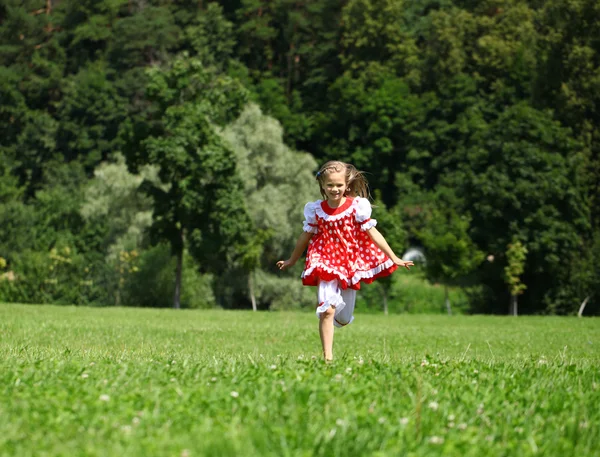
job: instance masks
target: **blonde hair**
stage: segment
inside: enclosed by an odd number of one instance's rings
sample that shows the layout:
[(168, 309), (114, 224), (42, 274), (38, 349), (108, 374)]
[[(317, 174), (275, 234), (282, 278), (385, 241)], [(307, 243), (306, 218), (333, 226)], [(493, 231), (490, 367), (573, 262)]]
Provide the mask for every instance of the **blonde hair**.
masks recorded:
[(364, 172), (357, 170), (353, 165), (339, 161), (329, 161), (323, 165), (317, 173), (316, 178), (319, 183), (320, 188), (320, 192), (324, 199), (327, 197), (323, 187), (326, 178), (330, 173), (345, 172), (345, 179), (347, 187), (345, 194), (346, 196), (368, 198), (370, 197), (368, 183), (364, 175)]

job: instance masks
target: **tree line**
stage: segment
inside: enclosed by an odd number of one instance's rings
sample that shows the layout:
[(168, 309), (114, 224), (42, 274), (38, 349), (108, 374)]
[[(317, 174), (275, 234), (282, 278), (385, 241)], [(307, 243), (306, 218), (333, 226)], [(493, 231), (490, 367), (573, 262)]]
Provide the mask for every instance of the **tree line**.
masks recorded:
[[(382, 230), (400, 252), (408, 246), (422, 246), (428, 260), (423, 270), (433, 283), (462, 286), (468, 291), (471, 312), (575, 314), (584, 301), (590, 314), (600, 311), (600, 6), (595, 0), (427, 1), (375, 0), (226, 0), (219, 2), (181, 0), (1, 0), (0, 13), (0, 300), (16, 302), (148, 306), (288, 308), (313, 306), (312, 291), (299, 285), (300, 266), (287, 275), (278, 274), (273, 263), (291, 248), (301, 226), (303, 203), (319, 198), (313, 172), (321, 161), (334, 158), (347, 161), (367, 172)], [(378, 284), (386, 299), (389, 282)]]

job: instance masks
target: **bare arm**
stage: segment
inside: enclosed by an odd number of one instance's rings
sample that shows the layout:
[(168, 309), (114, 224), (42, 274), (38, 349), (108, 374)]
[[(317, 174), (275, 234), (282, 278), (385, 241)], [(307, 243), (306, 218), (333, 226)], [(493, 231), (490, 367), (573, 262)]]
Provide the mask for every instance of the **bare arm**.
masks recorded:
[(284, 260), (278, 261), (276, 265), (282, 270), (284, 270), (294, 265), (298, 260), (308, 245), (309, 242), (313, 235), (313, 233), (307, 232), (303, 232), (298, 239), (295, 247), (289, 259), (284, 261)]
[(397, 265), (410, 269), (409, 267), (415, 264), (411, 261), (404, 261), (395, 255), (395, 254), (381, 233), (374, 227), (368, 229), (367, 232), (372, 241)]

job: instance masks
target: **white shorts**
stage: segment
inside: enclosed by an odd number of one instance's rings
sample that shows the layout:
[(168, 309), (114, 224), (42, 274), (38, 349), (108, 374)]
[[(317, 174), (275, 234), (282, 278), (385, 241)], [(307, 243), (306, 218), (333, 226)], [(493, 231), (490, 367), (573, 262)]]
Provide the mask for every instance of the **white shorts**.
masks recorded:
[(356, 297), (356, 290), (348, 288), (344, 290), (340, 288), (337, 280), (331, 281), (320, 281), (318, 287), (318, 306), (316, 310), (317, 317), (320, 318), (321, 314), (331, 307), (335, 307), (334, 324), (337, 327), (342, 327), (351, 323), (354, 319), (353, 312), (354, 312)]

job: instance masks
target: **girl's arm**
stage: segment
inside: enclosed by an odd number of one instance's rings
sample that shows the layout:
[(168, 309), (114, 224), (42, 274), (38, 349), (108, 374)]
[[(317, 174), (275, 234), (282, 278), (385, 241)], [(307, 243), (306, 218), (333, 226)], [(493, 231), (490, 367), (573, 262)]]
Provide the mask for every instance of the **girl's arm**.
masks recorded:
[(278, 261), (276, 265), (282, 270), (284, 270), (294, 265), (300, 257), (308, 245), (309, 242), (313, 235), (313, 233), (307, 232), (303, 232), (298, 239), (295, 247), (289, 259), (284, 261), (284, 260)]
[(370, 238), (396, 265), (406, 267), (404, 268), (410, 269), (409, 267), (415, 264), (411, 261), (404, 261), (397, 257), (381, 233), (374, 227), (366, 230)]

